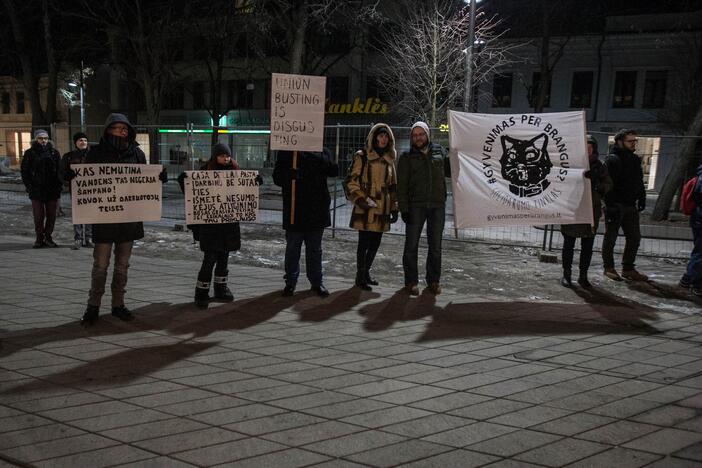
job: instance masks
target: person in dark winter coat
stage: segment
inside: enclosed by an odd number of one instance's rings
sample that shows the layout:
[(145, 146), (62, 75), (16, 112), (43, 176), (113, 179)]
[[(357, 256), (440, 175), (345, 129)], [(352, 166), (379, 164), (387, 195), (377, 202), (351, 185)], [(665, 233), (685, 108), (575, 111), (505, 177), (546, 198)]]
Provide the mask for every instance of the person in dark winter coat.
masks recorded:
[(450, 177), (450, 168), (449, 161), (442, 147), (430, 141), (430, 132), (427, 123), (419, 121), (412, 125), (410, 137), (411, 149), (402, 154), (397, 162), (398, 180), (397, 188), (399, 209), (406, 226), (406, 232), (403, 256), (405, 288), (410, 295), (418, 295), (418, 251), (420, 238), (425, 222), (427, 226), (428, 255), (426, 266), (426, 279), (428, 291), (437, 296), (441, 291), (440, 281), (441, 269), (441, 250), (442, 238), (445, 221), (445, 206), (447, 195), (446, 177)]
[[(66, 175), (73, 164), (80, 164), (84, 163), (89, 148), (87, 135), (81, 131), (73, 135), (74, 150), (64, 154), (61, 160), (60, 170), (61, 178), (70, 189), (71, 185), (70, 180), (67, 180)], [(94, 247), (91, 241), (92, 235), (92, 224), (74, 224), (74, 244), (71, 248), (77, 251), (81, 246), (86, 247)]]
[(336, 177), (339, 171), (336, 163), (332, 161), (329, 151), (325, 149), (321, 152), (297, 152), (296, 158), (292, 151), (278, 151), (273, 176), (274, 183), (282, 188), (283, 202), (283, 227), (286, 233), (285, 272), (285, 287), (283, 291), (284, 297), (293, 295), (299, 275), (299, 262), (302, 244), (305, 243), (306, 265), (306, 273), (313, 290), (322, 298), (330, 294), (323, 284), (322, 261), (322, 239), (324, 228), (331, 225), (329, 209), (331, 199), (327, 184), (327, 177)]
[(687, 266), (686, 272), (682, 277), (679, 283), (681, 287), (689, 288), (694, 295), (702, 297), (702, 163), (697, 169), (698, 180), (693, 192), (693, 196), (696, 206), (694, 211), (690, 218), (690, 224), (693, 234), (693, 246)]
[[(128, 321), (134, 318), (124, 303), (125, 290), (128, 277), (128, 268), (134, 241), (144, 237), (143, 222), (128, 222), (124, 223), (93, 224), (93, 240), (94, 244), (92, 276), (87, 308), (81, 321), (82, 325), (92, 325), (97, 321), (102, 297), (104, 293), (107, 276), (107, 270), (112, 252), (114, 249), (114, 268), (111, 287), (112, 299), (112, 315), (122, 320)], [(98, 145), (91, 148), (85, 159), (85, 164), (146, 164), (146, 157), (136, 141), (136, 131), (124, 114), (112, 113), (106, 120), (104, 133)], [(75, 175), (75, 171), (67, 169), (66, 179), (71, 180)], [(160, 177), (162, 182), (167, 181), (165, 168)]]
[(365, 148), (354, 154), (348, 181), (349, 198), (354, 204), (350, 222), (350, 227), (358, 230), (356, 286), (364, 290), (372, 290), (371, 286), (379, 284), (369, 276), (371, 267), (381, 242), (383, 233), (389, 230), (391, 224), (398, 220), (397, 192), (397, 179), (395, 166), (396, 154), (394, 136), (389, 126), (381, 122), (372, 127), (367, 137)]
[[(210, 299), (209, 294), (210, 284), (213, 278), (213, 267), (214, 269), (214, 298), (224, 301), (233, 301), (233, 295), (228, 286), (228, 261), (229, 253), (240, 249), (241, 245), (240, 223), (190, 225), (195, 240), (199, 241), (200, 249), (205, 253), (197, 279), (194, 301), (199, 308), (207, 308)], [(228, 145), (222, 143), (218, 143), (212, 147), (211, 158), (200, 170), (239, 170), (239, 165), (232, 157), (232, 153)], [(186, 174), (182, 173), (178, 179), (182, 189)]]
[[(605, 195), (605, 232), (602, 247), (602, 256), (605, 276), (616, 281), (622, 281), (622, 277), (635, 281), (645, 281), (649, 278), (635, 269), (635, 261), (641, 238), (639, 219), (639, 212), (645, 211), (646, 203), (646, 195), (643, 179), (643, 172), (641, 164), (641, 158), (635, 154), (637, 135), (633, 130), (622, 129), (615, 136), (615, 141), (605, 161), (606, 166), (613, 183), (612, 190)], [(625, 245), (622, 263), (622, 276), (617, 273), (614, 263), (614, 248), (620, 227), (625, 235)]]
[(587, 146), (589, 165), (589, 170), (584, 173), (585, 177), (589, 178), (591, 182), (591, 190), (594, 225), (586, 224), (570, 224), (561, 226), (561, 231), (564, 238), (562, 257), (563, 276), (560, 283), (566, 287), (572, 287), (571, 276), (572, 264), (576, 239), (581, 238), (581, 250), (580, 254), (578, 284), (584, 288), (592, 288), (587, 276), (592, 256), (592, 250), (602, 211), (601, 197), (608, 193), (612, 186), (612, 181), (608, 174), (606, 166), (600, 161), (597, 149), (597, 141), (592, 137), (588, 135)]
[(41, 129), (34, 131), (34, 141), (29, 149), (25, 151), (21, 164), (21, 176), (32, 205), (36, 238), (33, 248), (39, 248), (45, 246), (58, 247), (52, 238), (62, 186), (59, 170), (60, 162), (60, 155), (49, 140), (49, 136), (46, 130)]

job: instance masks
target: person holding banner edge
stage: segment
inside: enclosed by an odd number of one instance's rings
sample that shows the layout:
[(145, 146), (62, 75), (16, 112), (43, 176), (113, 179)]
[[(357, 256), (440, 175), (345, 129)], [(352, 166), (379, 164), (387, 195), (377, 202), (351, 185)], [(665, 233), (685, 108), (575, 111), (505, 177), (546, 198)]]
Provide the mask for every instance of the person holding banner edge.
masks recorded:
[(285, 286), (282, 292), (282, 296), (293, 296), (300, 271), (299, 264), (302, 244), (305, 243), (306, 274), (312, 289), (320, 297), (329, 297), (329, 292), (323, 284), (322, 257), (322, 240), (324, 229), (332, 224), (329, 209), (331, 201), (326, 178), (338, 176), (338, 166), (331, 158), (329, 150), (324, 148), (322, 152), (294, 151), (278, 151), (273, 176), (274, 183), (282, 188), (283, 202), (283, 227), (286, 233), (285, 270)]
[[(616, 281), (622, 281), (622, 277), (634, 281), (647, 281), (648, 277), (635, 269), (635, 261), (641, 238), (640, 230), (639, 213), (645, 210), (646, 202), (646, 193), (643, 181), (643, 171), (641, 165), (641, 158), (636, 153), (637, 134), (634, 130), (622, 129), (614, 136), (614, 142), (605, 161), (609, 173), (613, 182), (612, 190), (605, 195), (605, 232), (602, 247), (602, 254), (605, 276)], [(614, 248), (620, 227), (625, 235), (625, 245), (622, 262), (622, 272), (621, 276), (617, 273), (614, 263)]]
[[(193, 233), (194, 240), (199, 241), (200, 249), (205, 253), (197, 278), (194, 298), (194, 302), (197, 307), (203, 309), (207, 308), (210, 300), (209, 294), (210, 284), (213, 279), (213, 268), (214, 270), (214, 298), (223, 301), (230, 302), (235, 298), (228, 286), (228, 260), (230, 252), (239, 250), (241, 246), (241, 236), (239, 222), (234, 223), (214, 224), (198, 224), (189, 226)], [(199, 170), (239, 170), (239, 166), (236, 160), (232, 158), (232, 152), (228, 145), (223, 143), (218, 143), (213, 146), (210, 160)], [(184, 172), (177, 178), (181, 188), (184, 192), (184, 180), (188, 175)], [(259, 174), (255, 179), (258, 185), (262, 185), (262, 178)]]
[(576, 238), (581, 238), (581, 249), (579, 263), (579, 275), (577, 281), (580, 286), (587, 289), (593, 287), (587, 277), (592, 255), (592, 251), (602, 211), (601, 198), (612, 189), (612, 181), (606, 167), (599, 159), (597, 148), (597, 141), (591, 136), (587, 136), (587, 148), (589, 164), (589, 170), (584, 173), (585, 177), (589, 178), (591, 182), (592, 205), (594, 225), (586, 224), (573, 224), (561, 225), (561, 232), (564, 238), (562, 256), (563, 275), (560, 282), (563, 287), (572, 287), (571, 272)]
[[(125, 306), (124, 301), (128, 276), (129, 261), (134, 241), (144, 237), (143, 222), (128, 222), (126, 223), (93, 224), (94, 260), (91, 275), (91, 283), (86, 310), (80, 322), (85, 326), (93, 325), (99, 319), (99, 310), (104, 292), (110, 258), (114, 247), (114, 268), (111, 287), (112, 299), (112, 307), (111, 314), (121, 320), (129, 321), (135, 318)], [(104, 132), (98, 145), (90, 149), (85, 160), (85, 164), (146, 164), (146, 157), (136, 141), (136, 131), (124, 114), (112, 113), (106, 120)], [(75, 170), (69, 169), (65, 172), (67, 180), (72, 180), (76, 175)], [(159, 177), (164, 184), (167, 180), (165, 168)]]
[(372, 127), (367, 137), (365, 148), (356, 152), (353, 157), (347, 185), (349, 199), (354, 203), (349, 227), (358, 230), (356, 286), (363, 290), (372, 291), (371, 286), (379, 283), (370, 277), (370, 269), (380, 245), (383, 233), (389, 230), (391, 224), (398, 220), (397, 192), (397, 178), (395, 166), (396, 155), (394, 135), (388, 125), (380, 123)]
[(418, 121), (412, 125), (410, 135), (411, 149), (400, 156), (397, 167), (398, 176), (397, 195), (398, 203), (402, 218), (406, 225), (406, 232), (403, 256), (403, 265), (406, 291), (411, 295), (419, 295), (418, 282), (418, 250), (421, 233), (426, 221), (427, 227), (428, 254), (426, 266), (426, 279), (428, 291), (435, 295), (440, 294), (441, 256), (442, 237), (445, 220), (445, 207), (447, 195), (446, 177), (451, 175), (449, 160), (441, 146), (430, 141), (430, 131), (426, 122)]

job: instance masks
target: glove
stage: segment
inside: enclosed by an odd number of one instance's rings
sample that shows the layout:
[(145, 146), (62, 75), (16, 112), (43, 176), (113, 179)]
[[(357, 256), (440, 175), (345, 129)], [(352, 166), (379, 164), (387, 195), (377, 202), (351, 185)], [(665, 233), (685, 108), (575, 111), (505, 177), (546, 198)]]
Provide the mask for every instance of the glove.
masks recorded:
[(257, 186), (263, 185), (263, 179), (261, 175), (259, 173), (255, 178), (255, 182)]
[(646, 199), (644, 198), (637, 200), (637, 208), (639, 212), (641, 212), (645, 210), (646, 206)]
[(168, 181), (168, 177), (167, 170), (168, 169), (164, 168), (159, 175), (159, 179), (162, 183), (166, 183)]
[(398, 221), (398, 212), (396, 211), (392, 211), (390, 214), (390, 223), (392, 224)]
[(410, 213), (408, 212), (401, 212), (401, 217), (403, 221), (405, 224), (409, 224), (410, 218)]
[(369, 210), (371, 207), (365, 199), (361, 197), (362, 198), (357, 199), (356, 202), (355, 202), (358, 207), (364, 210)]
[(77, 174), (76, 173), (73, 169), (70, 168), (65, 171), (65, 179), (70, 182), (71, 181), (75, 178)]
[(583, 177), (586, 178), (591, 179), (592, 177), (591, 169), (583, 172)]

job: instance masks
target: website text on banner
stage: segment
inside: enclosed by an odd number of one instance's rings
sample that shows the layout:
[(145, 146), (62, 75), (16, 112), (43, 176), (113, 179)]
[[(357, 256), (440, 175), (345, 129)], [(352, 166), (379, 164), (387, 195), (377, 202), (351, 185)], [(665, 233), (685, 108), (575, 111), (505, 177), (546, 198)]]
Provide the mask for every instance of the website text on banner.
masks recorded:
[(187, 176), (184, 181), (186, 224), (222, 224), (238, 222), (254, 222), (258, 220), (259, 197), (259, 188), (256, 182), (258, 171), (240, 170), (212, 170), (208, 171), (186, 171)]
[(162, 169), (162, 165), (124, 164), (75, 164), (70, 167), (76, 171), (76, 176), (72, 181), (72, 224), (97, 224), (148, 221), (157, 221), (161, 219), (162, 201), (162, 182), (158, 179)]
[(323, 144), (326, 78), (317, 76), (281, 74), (273, 73), (271, 84), (271, 117), (270, 150), (309, 151), (322, 151)]
[(460, 229), (474, 227), (593, 223), (590, 181), (582, 175), (589, 168), (585, 139), (585, 113), (580, 111), (557, 113), (501, 115), (497, 114), (478, 114), (449, 111), (449, 138), (456, 227)]

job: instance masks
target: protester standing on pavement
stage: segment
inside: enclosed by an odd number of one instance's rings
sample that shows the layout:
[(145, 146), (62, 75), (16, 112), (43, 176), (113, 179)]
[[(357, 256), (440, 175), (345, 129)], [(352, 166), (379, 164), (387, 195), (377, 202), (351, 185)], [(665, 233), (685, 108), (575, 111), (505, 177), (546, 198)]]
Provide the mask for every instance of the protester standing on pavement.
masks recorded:
[(412, 125), (410, 136), (411, 149), (401, 155), (398, 162), (398, 203), (402, 218), (406, 225), (406, 231), (403, 258), (405, 289), (410, 295), (418, 295), (418, 251), (421, 232), (426, 221), (427, 227), (428, 254), (426, 266), (426, 280), (429, 292), (436, 295), (441, 292), (440, 282), (442, 237), (445, 220), (445, 209), (447, 194), (446, 177), (450, 177), (450, 169), (449, 160), (441, 146), (430, 141), (430, 132), (427, 124), (420, 121)]
[[(124, 321), (133, 320), (133, 316), (124, 303), (128, 273), (129, 262), (134, 241), (144, 237), (143, 222), (128, 222), (124, 223), (93, 224), (94, 259), (87, 308), (80, 323), (87, 326), (94, 324), (98, 319), (101, 300), (104, 293), (110, 259), (114, 249), (114, 268), (111, 286), (112, 302), (112, 315)], [(124, 114), (114, 113), (108, 116), (103, 135), (98, 145), (91, 148), (85, 159), (85, 164), (146, 164), (145, 156), (136, 140), (136, 131)], [(66, 179), (70, 180), (77, 174), (71, 169), (67, 169)], [(166, 169), (159, 175), (162, 182), (167, 180)]]
[[(197, 278), (194, 299), (196, 306), (200, 308), (207, 308), (210, 299), (209, 294), (210, 284), (213, 279), (213, 268), (214, 270), (214, 283), (213, 287), (215, 299), (228, 302), (234, 299), (232, 292), (228, 287), (228, 261), (230, 252), (239, 250), (241, 246), (240, 226), (238, 222), (233, 223), (189, 225), (195, 240), (199, 241), (200, 249), (205, 253)], [(232, 156), (232, 152), (229, 146), (223, 143), (218, 143), (213, 146), (210, 160), (199, 170), (240, 170), (237, 162)], [(184, 172), (177, 178), (182, 190), (184, 189), (184, 180), (188, 175)], [(262, 180), (260, 174), (256, 179), (257, 184), (261, 186)]]
[(24, 152), (21, 164), (21, 176), (32, 205), (36, 238), (33, 248), (40, 248), (44, 246), (58, 247), (52, 237), (56, 219), (58, 203), (63, 185), (59, 173), (60, 155), (51, 142), (47, 130), (39, 129), (34, 132), (34, 140), (30, 148)]
[[(639, 219), (639, 214), (646, 208), (646, 195), (643, 179), (643, 172), (640, 157), (635, 153), (637, 140), (637, 134), (634, 130), (622, 129), (616, 134), (605, 163), (613, 183), (612, 190), (605, 195), (605, 231), (602, 248), (602, 254), (605, 276), (616, 281), (622, 281), (622, 277), (634, 281), (645, 281), (649, 278), (635, 269), (635, 261), (641, 237)], [(621, 227), (625, 237), (625, 245), (622, 262), (622, 272), (621, 277), (615, 269), (613, 250)]]
[[(71, 168), (72, 164), (80, 164), (84, 163), (89, 148), (87, 135), (81, 131), (73, 135), (74, 150), (64, 154), (61, 160), (60, 170), (61, 176), (68, 186), (70, 192), (71, 186), (70, 180), (67, 180), (66, 175), (67, 171)], [(91, 241), (92, 237), (92, 224), (73, 224), (74, 234), (74, 243), (71, 249), (78, 250), (81, 246), (86, 247), (94, 247)]]
[(389, 125), (379, 123), (372, 127), (367, 137), (365, 148), (354, 153), (347, 186), (350, 199), (354, 203), (349, 227), (358, 230), (356, 286), (364, 290), (372, 290), (371, 286), (379, 283), (369, 276), (371, 267), (381, 242), (382, 236), (398, 218), (397, 193), (397, 179), (395, 166), (396, 154), (394, 137)]
[(273, 176), (274, 183), (282, 188), (283, 202), (283, 227), (286, 233), (285, 270), (285, 286), (282, 292), (283, 296), (292, 296), (295, 290), (300, 271), (299, 262), (303, 241), (305, 245), (306, 275), (311, 285), (311, 289), (321, 297), (326, 297), (330, 294), (323, 283), (322, 258), (322, 240), (324, 229), (332, 224), (329, 209), (331, 200), (326, 178), (338, 176), (338, 166), (331, 158), (329, 151), (325, 148), (322, 152), (306, 152), (278, 151)]
[(577, 281), (582, 288), (591, 288), (592, 286), (588, 279), (588, 270), (591, 262), (593, 245), (602, 212), (601, 198), (612, 189), (612, 181), (606, 167), (599, 159), (597, 148), (597, 141), (591, 136), (587, 137), (587, 148), (589, 164), (589, 170), (583, 174), (590, 179), (594, 225), (586, 224), (577, 224), (561, 225), (561, 231), (564, 238), (562, 256), (563, 275), (561, 279), (561, 284), (566, 287), (572, 287), (571, 274), (576, 238), (581, 238), (581, 247), (579, 265), (579, 275)]
[(690, 223), (693, 234), (693, 246), (687, 266), (686, 272), (682, 277), (679, 283), (681, 287), (689, 288), (694, 295), (702, 297), (702, 164), (699, 165), (696, 171), (698, 178), (692, 195), (696, 206), (694, 211), (690, 218)]

